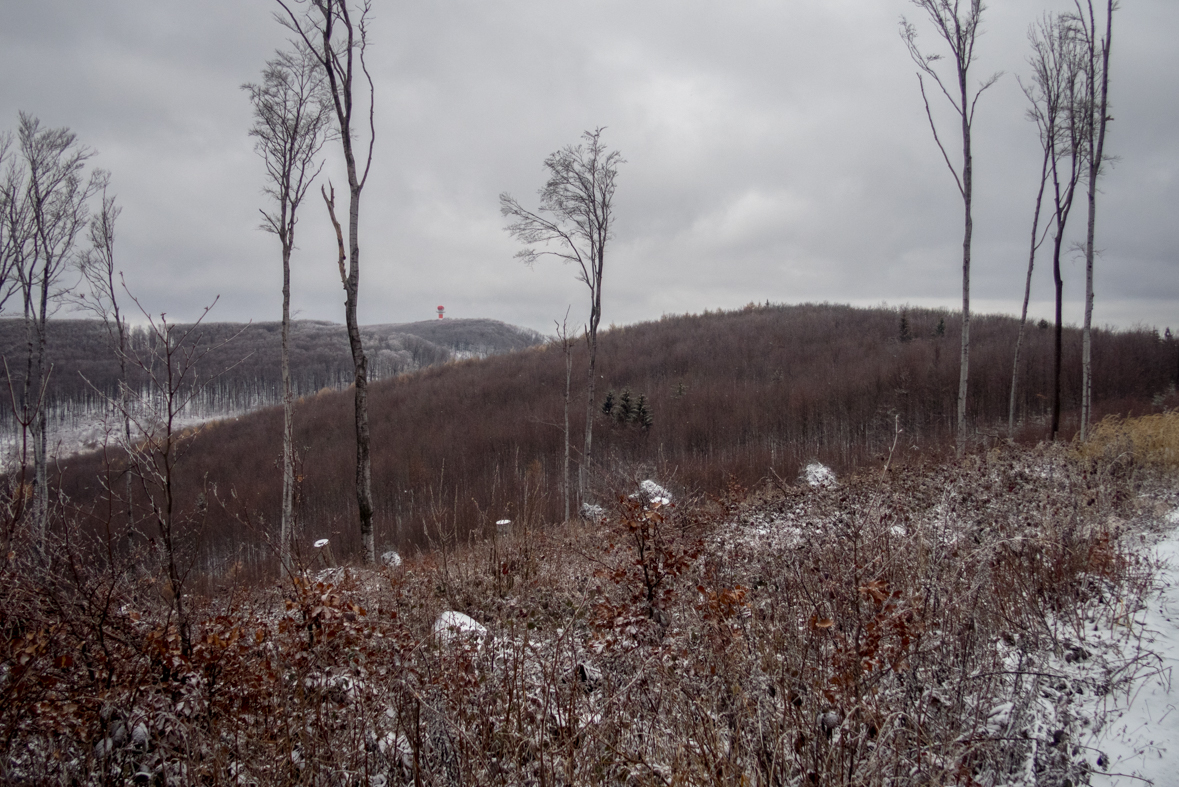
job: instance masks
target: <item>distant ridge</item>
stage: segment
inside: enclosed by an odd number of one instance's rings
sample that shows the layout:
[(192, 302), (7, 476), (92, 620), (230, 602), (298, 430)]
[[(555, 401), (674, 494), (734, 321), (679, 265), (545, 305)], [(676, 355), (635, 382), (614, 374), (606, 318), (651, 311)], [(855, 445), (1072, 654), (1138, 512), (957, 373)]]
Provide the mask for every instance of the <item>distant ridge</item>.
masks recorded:
[[(372, 379), (380, 379), (461, 358), (480, 357), (523, 349), (544, 341), (538, 332), (489, 319), (451, 319), (361, 327)], [(202, 355), (195, 369), (202, 379), (218, 376), (218, 388), (230, 399), (266, 400), (277, 393), (281, 380), (281, 322), (234, 323), (209, 321), (194, 328), (190, 323), (174, 326), (181, 334), (192, 330), (189, 340)], [(103, 323), (95, 320), (53, 320), (48, 325), (48, 357), (54, 368), (51, 381), (50, 403), (88, 400), (117, 390), (118, 365)], [(299, 395), (350, 384), (353, 376), (352, 361), (344, 325), (324, 321), (298, 320), (291, 323), (291, 362), (294, 387)], [(26, 350), (24, 324), (19, 318), (0, 319), (0, 355), (7, 360), (13, 384), (20, 384)], [(133, 353), (146, 359), (151, 355), (153, 338), (145, 328), (133, 328)], [(147, 383), (142, 370), (133, 369), (131, 384), (138, 388)]]
[[(608, 505), (650, 478), (680, 498), (724, 496), (737, 487), (789, 484), (810, 462), (819, 461), (841, 477), (858, 470), (934, 459), (952, 447), (958, 371), (957, 315), (948, 311), (809, 304), (754, 306), (735, 311), (673, 317), (606, 330), (601, 335), (600, 392), (594, 403), (596, 459), (589, 476), (589, 502)], [(399, 550), (458, 543), (502, 518), (537, 527), (563, 518), (566, 356), (549, 342), (525, 352), (501, 353), (479, 361), (444, 364), (373, 384), (369, 389), (377, 543)], [(356, 554), (352, 395), (343, 391), (305, 397), (295, 408), (295, 442), (303, 458), (297, 537), (304, 546), (329, 536), (338, 557)], [(208, 483), (234, 492), (234, 504), (254, 521), (277, 522), (280, 508), (281, 411), (270, 408), (201, 429), (186, 446), (176, 499), (191, 510)], [(1097, 420), (1109, 413), (1145, 413), (1176, 406), (1179, 342), (1148, 330), (1094, 332), (1094, 398)], [(1012, 356), (1018, 319), (979, 314), (972, 325), (971, 438), (977, 446), (1006, 442)], [(1044, 439), (1052, 365), (1052, 331), (1031, 325), (1024, 339), (1015, 439), (1032, 444)], [(209, 508), (202, 558), (215, 574), (246, 549), (254, 549), (259, 565), (272, 559), (255, 534), (244, 533), (234, 514)], [(73, 501), (93, 500), (100, 492), (103, 456), (94, 454), (74, 458), (62, 473), (62, 488)], [(1064, 438), (1076, 430), (1079, 396), (1080, 331), (1068, 328), (1065, 333)], [(572, 405), (569, 426), (575, 441), (585, 428), (585, 343), (573, 345)], [(369, 328), (436, 347), (453, 326), (430, 322)], [(651, 417), (645, 424), (636, 411), (641, 400)], [(629, 396), (632, 418), (621, 404)]]

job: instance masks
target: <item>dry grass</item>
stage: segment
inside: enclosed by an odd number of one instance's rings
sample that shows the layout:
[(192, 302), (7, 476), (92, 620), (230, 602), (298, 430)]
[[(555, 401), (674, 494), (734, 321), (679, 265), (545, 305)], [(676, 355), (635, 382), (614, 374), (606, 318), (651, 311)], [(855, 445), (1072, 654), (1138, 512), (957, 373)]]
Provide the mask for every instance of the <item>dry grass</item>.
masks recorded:
[(1083, 452), (1086, 456), (1111, 458), (1121, 456), (1131, 456), (1135, 461), (1150, 466), (1173, 470), (1179, 468), (1179, 411), (1169, 411), (1136, 418), (1107, 417), (1094, 429), (1092, 437), (1083, 447)]

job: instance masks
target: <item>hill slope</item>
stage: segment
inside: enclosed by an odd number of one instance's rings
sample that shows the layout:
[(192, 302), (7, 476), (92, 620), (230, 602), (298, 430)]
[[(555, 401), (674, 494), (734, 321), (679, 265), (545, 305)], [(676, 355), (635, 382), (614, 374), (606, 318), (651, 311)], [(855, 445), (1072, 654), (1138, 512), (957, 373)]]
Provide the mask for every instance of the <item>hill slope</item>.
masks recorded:
[[(802, 464), (815, 458), (842, 471), (882, 460), (895, 447), (897, 458), (938, 454), (951, 437), (957, 384), (956, 318), (947, 312), (908, 311), (909, 340), (901, 341), (897, 310), (807, 305), (677, 317), (602, 332), (598, 391), (643, 395), (654, 421), (647, 429), (596, 413), (593, 496), (602, 502), (640, 477), (655, 477), (681, 494), (721, 494), (731, 482), (747, 486), (771, 475), (792, 479)], [(439, 366), (376, 383), (369, 390), (377, 543), (400, 547), (454, 541), (503, 517), (537, 524), (561, 518), (564, 358), (559, 348), (547, 345), (521, 352)], [(272, 559), (261, 542), (278, 512), (280, 411), (272, 408), (231, 422), (209, 425), (186, 442), (178, 466), (177, 503), (195, 512), (197, 500), (211, 494), (227, 503), (201, 512), (200, 546), (211, 570), (231, 554), (267, 563)], [(342, 556), (355, 550), (351, 396), (327, 391), (298, 403), (295, 440), (301, 455), (300, 540), (330, 536)], [(1096, 413), (1145, 411), (1175, 383), (1177, 344), (1151, 332), (1095, 332), (1094, 340)], [(1005, 426), (1015, 319), (980, 315), (974, 325), (970, 414), (977, 440), (997, 439)], [(1050, 367), (1050, 331), (1032, 328), (1025, 344), (1018, 412), (1024, 440), (1042, 438)], [(104, 466), (97, 456), (74, 461), (62, 478), (64, 490), (77, 502), (95, 497)], [(1067, 404), (1074, 408), (1079, 397), (1079, 331), (1066, 334)], [(584, 427), (584, 401), (576, 399), (570, 417), (575, 462)], [(575, 348), (574, 396), (583, 386), (584, 349)]]
[[(526, 348), (543, 340), (537, 332), (488, 319), (455, 319), (361, 327), (373, 380), (464, 357), (489, 355)], [(280, 384), (281, 322), (241, 323), (212, 323), (170, 325), (171, 333), (192, 349), (197, 374), (204, 379), (214, 378), (227, 397), (276, 396)], [(110, 394), (117, 389), (119, 369), (105, 325), (97, 320), (59, 320), (48, 323), (47, 357), (54, 366), (50, 395), (51, 404), (92, 400), (96, 390)], [(324, 387), (341, 387), (351, 383), (353, 371), (345, 327), (336, 323), (298, 320), (291, 323), (291, 363), (294, 388), (301, 394), (313, 393)], [(6, 359), (15, 384), (22, 380), (23, 359), (27, 352), (24, 324), (21, 319), (0, 319), (0, 356)], [(137, 390), (147, 384), (144, 367), (151, 367), (160, 337), (143, 325), (131, 328), (131, 386)]]

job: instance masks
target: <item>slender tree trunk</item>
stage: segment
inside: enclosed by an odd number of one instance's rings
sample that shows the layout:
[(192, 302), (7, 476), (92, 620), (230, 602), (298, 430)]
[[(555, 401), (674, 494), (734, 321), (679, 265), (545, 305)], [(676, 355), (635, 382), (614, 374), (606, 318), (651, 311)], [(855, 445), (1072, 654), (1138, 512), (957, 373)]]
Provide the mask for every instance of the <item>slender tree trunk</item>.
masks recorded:
[(1055, 307), (1054, 349), (1052, 409), (1050, 439), (1054, 441), (1057, 437), (1060, 428), (1061, 414), (1062, 343), (1063, 325), (1062, 319), (1063, 283), (1060, 264), (1061, 246), (1063, 239), (1063, 225), (1058, 218), (1056, 236), (1054, 240), (1053, 267)]
[(290, 259), (294, 233), (292, 224), (288, 229), (288, 236), (282, 240), (283, 271), (283, 292), (281, 350), (281, 370), (283, 390), (283, 480), (279, 554), (284, 570), (291, 572), (291, 549), (293, 518), (294, 480), (293, 441), (293, 399), (291, 383), (289, 356), (290, 310)]
[(595, 259), (593, 275), (594, 282), (591, 288), (591, 311), (588, 329), (589, 359), (586, 412), (586, 422), (584, 452), (579, 477), (579, 499), (581, 503), (587, 502), (588, 486), (589, 480), (588, 475), (592, 466), (592, 430), (595, 412), (595, 398), (597, 335), (601, 317), (601, 289), (604, 264), (604, 243), (600, 240), (598, 245), (591, 252)]
[(965, 69), (959, 69), (959, 81), (963, 110), (961, 118), (963, 141), (963, 165), (962, 180), (964, 207), (963, 266), (963, 297), (960, 372), (957, 414), (958, 422), (957, 453), (960, 458), (964, 455), (967, 441), (967, 405), (970, 340), (969, 336), (970, 320), (970, 272), (972, 237), (972, 174), (971, 127), (966, 109), (969, 105)]
[(1027, 318), (1035, 258), (1038, 247), (1037, 238), (1044, 191), (1046, 187), (1048, 168), (1052, 149), (1049, 142), (1045, 147), (1039, 187), (1035, 203), (1030, 243), (1029, 258), (1021, 315), (1014, 354), (1012, 379), (1009, 402), (1008, 440), (1014, 441), (1016, 410), (1016, 397), (1021, 349)]
[(358, 236), (360, 187), (356, 178), (355, 163), (351, 153), (350, 145), (346, 143), (350, 188), (349, 236), (350, 246), (349, 274), (346, 292), (346, 322), (355, 371), (355, 424), (357, 448), (356, 487), (364, 563), (375, 563), (375, 539), (373, 525), (373, 515), (369, 421), (367, 403), (367, 389), (368, 381), (367, 360), (362, 344), (357, 315), (357, 299), (359, 288), (359, 251)]
[(40, 289), (40, 299), (35, 328), (36, 348), (34, 362), (35, 386), (34, 391), (36, 396), (33, 415), (34, 466), (34, 496), (33, 521), (37, 533), (38, 545), (43, 553), (47, 546), (48, 502), (47, 471), (47, 439), (46, 408), (48, 404), (46, 359), (47, 351), (47, 324), (50, 263), (47, 259)]
[[(1090, 118), (1096, 117), (1096, 129), (1091, 125), (1091, 144), (1087, 200), (1088, 204), (1086, 247), (1086, 286), (1084, 322), (1082, 336), (1082, 406), (1080, 436), (1082, 441), (1086, 439), (1091, 412), (1092, 371), (1091, 364), (1091, 328), (1094, 297), (1093, 280), (1095, 253), (1095, 217), (1097, 182), (1101, 171), (1108, 115), (1108, 74), (1114, 0), (1107, 0), (1106, 33), (1101, 45), (1100, 88), (1095, 84), (1097, 75), (1090, 70)], [(1096, 23), (1090, 15), (1090, 63), (1094, 62), (1097, 39)]]
[[(120, 381), (119, 405), (123, 418), (125, 449), (129, 455), (132, 448), (131, 425), (131, 394), (128, 377), (127, 364), (127, 356), (128, 352), (126, 331), (127, 327), (121, 317), (116, 301), (111, 301), (115, 303), (114, 312), (118, 330)], [(130, 461), (125, 474), (125, 485), (127, 525), (130, 530), (134, 522), (133, 485), (133, 478)]]
[(589, 475), (592, 453), (592, 431), (594, 416), (595, 378), (597, 339), (595, 330), (591, 327), (591, 332), (588, 338), (589, 346), (589, 354), (586, 407), (586, 420), (584, 446), (582, 461), (579, 467), (579, 503), (588, 502), (588, 491)]
[(570, 455), (571, 441), (569, 412), (570, 412), (572, 370), (572, 349), (565, 326), (562, 326), (562, 341), (566, 366), (566, 375), (564, 397), (564, 452), (563, 475), (564, 507), (564, 521), (568, 522), (571, 517)]

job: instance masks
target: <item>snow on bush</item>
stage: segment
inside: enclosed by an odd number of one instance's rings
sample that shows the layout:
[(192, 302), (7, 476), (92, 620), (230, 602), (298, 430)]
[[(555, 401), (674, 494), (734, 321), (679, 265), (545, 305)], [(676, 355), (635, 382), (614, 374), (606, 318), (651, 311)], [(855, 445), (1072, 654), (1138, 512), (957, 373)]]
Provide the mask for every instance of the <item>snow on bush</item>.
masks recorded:
[(831, 469), (820, 463), (816, 462), (812, 462), (806, 466), (802, 474), (808, 485), (812, 487), (821, 487), (834, 486), (836, 481), (835, 474)]
[(604, 520), (606, 513), (603, 507), (595, 504), (587, 503), (583, 503), (581, 510), (581, 515), (583, 519), (594, 521), (600, 521)]
[(455, 611), (446, 611), (440, 614), (434, 625), (434, 633), (440, 642), (447, 642), (456, 638), (465, 638), (480, 639), (486, 635), (487, 629), (469, 616)]
[(400, 566), (402, 563), (402, 559), (397, 551), (391, 550), (382, 554), (381, 560), (382, 564), (388, 567), (393, 568)]
[(652, 480), (648, 479), (641, 482), (639, 491), (631, 495), (631, 499), (644, 499), (651, 504), (666, 505), (670, 504), (672, 497), (670, 492)]

